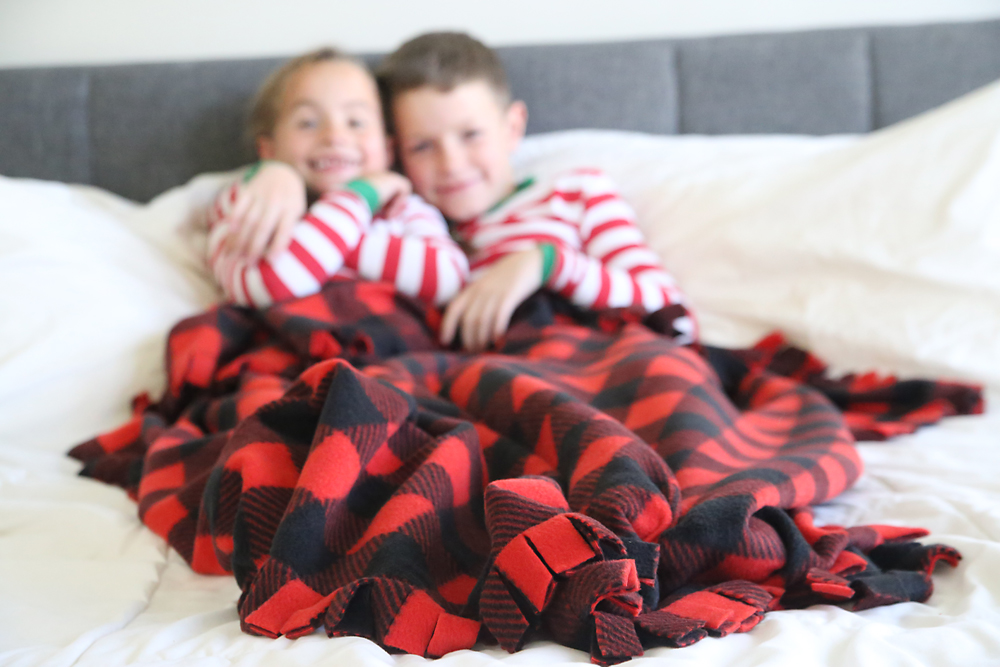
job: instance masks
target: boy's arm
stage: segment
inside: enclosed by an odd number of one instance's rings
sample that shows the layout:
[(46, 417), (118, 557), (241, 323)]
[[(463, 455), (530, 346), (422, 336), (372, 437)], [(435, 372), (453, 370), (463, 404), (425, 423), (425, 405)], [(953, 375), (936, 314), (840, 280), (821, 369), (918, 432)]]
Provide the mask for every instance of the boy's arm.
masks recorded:
[[(440, 306), (451, 300), (468, 280), (469, 270), (466, 255), (449, 235), (447, 224), (439, 212), (418, 197), (411, 196), (401, 205), (399, 214), (381, 224), (378, 220), (370, 227), (361, 240), (355, 253), (348, 258), (348, 267), (356, 270), (364, 279), (393, 283), (399, 291), (433, 305)], [(392, 232), (392, 223), (400, 223), (401, 233)]]
[(470, 351), (479, 351), (485, 349), (505, 333), (515, 309), (528, 297), (542, 286), (545, 262), (544, 253), (537, 245), (523, 250), (508, 253), (501, 257), (464, 289), (448, 304), (441, 321), (439, 340), (444, 345), (449, 345), (461, 328), (461, 341), (464, 348)]
[(226, 241), (226, 252), (251, 263), (255, 262), (266, 254), (275, 257), (287, 248), (295, 225), (302, 217), (306, 209), (306, 190), (304, 180), (291, 166), (276, 160), (265, 160), (255, 164), (246, 171), (240, 183), (235, 196), (224, 216), (228, 223), (230, 231)]
[(238, 197), (240, 191), (241, 181), (237, 180), (232, 183), (222, 188), (210, 207), (207, 215), (209, 230), (213, 229), (228, 216), (234, 205)]
[[(673, 304), (686, 308), (686, 300), (673, 279), (663, 268), (657, 255), (646, 245), (642, 232), (635, 223), (633, 210), (620, 196), (611, 180), (598, 173), (581, 175), (584, 207), (580, 230), (583, 246), (583, 252), (558, 244), (554, 245), (553, 267), (546, 286), (563, 295), (580, 307), (592, 309), (640, 307), (649, 314)], [(696, 327), (692, 314), (678, 310), (679, 314), (675, 320), (676, 340), (686, 343), (696, 339)]]
[(342, 268), (346, 256), (355, 250), (372, 217), (371, 205), (363, 194), (347, 189), (329, 193), (319, 199), (294, 226), (288, 248), (274, 257), (250, 262), (225, 251), (226, 240), (233, 233), (226, 213), (238, 199), (239, 182), (222, 191), (209, 216), (212, 225), (209, 235), (209, 264), (227, 300), (243, 306), (266, 307), (275, 302), (308, 295), (319, 291), (325, 281)]

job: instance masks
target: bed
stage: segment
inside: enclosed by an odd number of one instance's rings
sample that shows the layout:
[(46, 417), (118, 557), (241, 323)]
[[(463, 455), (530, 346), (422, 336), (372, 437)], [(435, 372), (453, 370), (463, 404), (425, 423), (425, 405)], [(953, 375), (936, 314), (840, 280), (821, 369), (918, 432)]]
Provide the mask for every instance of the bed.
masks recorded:
[[(986, 413), (949, 419), (886, 442), (858, 444), (866, 471), (855, 487), (816, 509), (818, 524), (920, 526), (965, 556), (957, 568), (938, 568), (932, 598), (853, 612), (835, 604), (768, 613), (754, 629), (680, 648), (652, 648), (634, 662), (712, 665), (988, 665), (1000, 657), (1000, 367), (1000, 84), (1000, 22), (855, 29), (606, 44), (510, 47), (501, 50), (517, 96), (527, 100), (532, 120), (516, 166), (533, 175), (591, 163), (608, 171), (634, 206), (648, 239), (692, 299), (708, 344), (745, 347), (774, 329), (828, 361), (834, 373), (865, 371), (960, 380), (985, 385)], [(203, 266), (199, 214), (230, 170), (251, 160), (240, 131), (247, 98), (274, 60), (0, 70), (0, 532), (0, 663), (7, 665), (182, 665), (417, 664), (425, 658), (390, 654), (368, 639), (322, 635), (271, 639), (241, 633), (235, 602), (241, 593), (232, 577), (200, 576), (137, 519), (135, 505), (120, 489), (77, 476), (79, 464), (64, 455), (71, 446), (126, 421), (133, 395), (162, 393), (164, 336), (176, 321), (204, 310), (218, 297)], [(492, 645), (440, 657), (441, 665), (590, 663), (586, 652), (535, 640), (512, 656)]]

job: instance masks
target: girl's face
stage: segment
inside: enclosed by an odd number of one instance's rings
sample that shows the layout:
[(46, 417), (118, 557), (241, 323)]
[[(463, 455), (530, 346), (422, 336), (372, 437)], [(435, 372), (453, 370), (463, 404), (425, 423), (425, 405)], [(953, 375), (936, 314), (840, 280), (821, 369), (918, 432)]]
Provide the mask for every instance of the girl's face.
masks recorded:
[(378, 92), (373, 78), (358, 65), (345, 60), (319, 62), (302, 67), (289, 78), (279, 102), (277, 118), (272, 134), (258, 139), (258, 154), (263, 159), (274, 159), (287, 163), (298, 171), (311, 191), (320, 194), (336, 189), (351, 180), (370, 173), (385, 171), (391, 163), (391, 148), (385, 134)]

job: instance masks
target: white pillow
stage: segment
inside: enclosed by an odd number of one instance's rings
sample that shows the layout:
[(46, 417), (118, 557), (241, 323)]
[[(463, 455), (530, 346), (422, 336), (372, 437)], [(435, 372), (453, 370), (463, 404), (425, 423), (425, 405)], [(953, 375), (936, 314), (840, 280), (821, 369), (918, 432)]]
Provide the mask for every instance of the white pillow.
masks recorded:
[(206, 176), (141, 206), (95, 188), (0, 177), (0, 442), (63, 452), (79, 441), (121, 424), (128, 416), (131, 396), (143, 390), (158, 398), (164, 385), (163, 352), (167, 330), (179, 319), (204, 309), (218, 299), (212, 278), (205, 272), (193, 222), (218, 190), (224, 176)]
[(621, 132), (575, 131), (527, 137), (517, 157), (518, 172), (544, 175), (581, 165), (598, 166), (619, 182), (623, 195), (634, 205), (648, 241), (689, 296), (699, 316), (705, 342), (733, 346), (748, 345), (770, 330), (780, 329), (794, 341), (818, 353), (838, 370), (876, 370), (901, 374), (969, 379), (1000, 387), (1000, 86), (999, 82), (909, 121), (863, 136), (659, 137)]

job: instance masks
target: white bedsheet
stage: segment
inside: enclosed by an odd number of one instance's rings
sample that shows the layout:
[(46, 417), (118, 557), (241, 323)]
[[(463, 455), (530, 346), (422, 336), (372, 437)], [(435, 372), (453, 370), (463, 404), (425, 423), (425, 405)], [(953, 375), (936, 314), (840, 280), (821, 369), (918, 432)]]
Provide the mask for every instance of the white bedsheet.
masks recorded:
[[(653, 649), (634, 664), (722, 665), (1000, 665), (1000, 413), (995, 406), (1000, 396), (1000, 262), (986, 264), (1000, 253), (1000, 151), (1000, 90), (994, 87), (937, 113), (872, 137), (656, 138), (616, 133), (570, 133), (529, 139), (521, 154), (521, 169), (539, 171), (577, 164), (585, 154), (620, 180), (651, 240), (702, 313), (705, 336), (712, 343), (742, 344), (778, 325), (843, 368), (868, 368), (969, 378), (991, 384), (987, 415), (957, 418), (890, 442), (859, 445), (868, 469), (856, 487), (818, 510), (820, 523), (914, 525), (931, 529), (929, 539), (959, 547), (965, 558), (957, 569), (939, 569), (932, 599), (853, 613), (832, 605), (769, 614), (752, 632), (703, 641), (687, 649)], [(135, 506), (121, 490), (75, 476), (79, 465), (63, 456), (68, 447), (125, 420), (133, 393), (161, 391), (163, 338), (173, 321), (205, 308), (217, 295), (199, 260), (198, 211), (226, 176), (208, 175), (141, 207), (93, 189), (0, 178), (0, 665), (48, 666), (189, 665), (197, 666), (416, 665), (426, 661), (416, 656), (390, 656), (368, 640), (314, 635), (295, 640), (252, 637), (240, 632), (235, 605), (239, 592), (233, 578), (197, 575), (137, 520)], [(587, 654), (537, 641), (513, 656), (494, 648), (452, 653), (439, 661), (442, 666), (589, 664)], [(796, 289), (769, 290), (800, 275)], [(831, 182), (847, 201), (833, 207)], [(909, 169), (904, 178), (892, 170), (893, 160)], [(940, 311), (947, 295), (955, 296), (953, 309)], [(788, 269), (797, 252), (808, 260)], [(914, 184), (916, 171), (930, 179)]]

